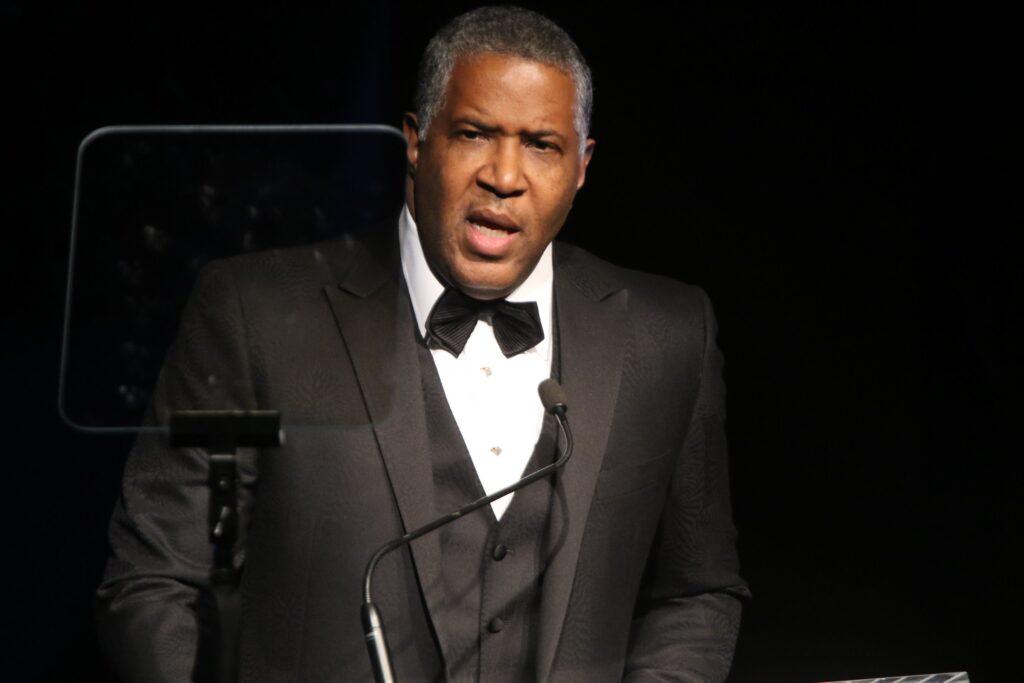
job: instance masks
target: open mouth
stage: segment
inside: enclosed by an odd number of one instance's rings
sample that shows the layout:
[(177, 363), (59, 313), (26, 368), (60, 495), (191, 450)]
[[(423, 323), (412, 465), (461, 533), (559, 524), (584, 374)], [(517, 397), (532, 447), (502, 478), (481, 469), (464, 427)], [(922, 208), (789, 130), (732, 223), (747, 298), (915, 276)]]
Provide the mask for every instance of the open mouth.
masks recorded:
[(473, 228), (481, 233), (486, 237), (499, 238), (509, 235), (512, 231), (501, 228), (494, 228), (482, 223), (471, 221), (470, 223)]
[(508, 216), (486, 209), (479, 209), (470, 212), (466, 218), (469, 228), (467, 237), (470, 248), (479, 255), (488, 258), (500, 258), (506, 256), (512, 248), (515, 237), (520, 230), (517, 224)]
[(479, 209), (470, 212), (467, 216), (468, 222), (484, 234), (488, 236), (498, 237), (520, 231), (515, 222), (509, 216), (486, 209)]

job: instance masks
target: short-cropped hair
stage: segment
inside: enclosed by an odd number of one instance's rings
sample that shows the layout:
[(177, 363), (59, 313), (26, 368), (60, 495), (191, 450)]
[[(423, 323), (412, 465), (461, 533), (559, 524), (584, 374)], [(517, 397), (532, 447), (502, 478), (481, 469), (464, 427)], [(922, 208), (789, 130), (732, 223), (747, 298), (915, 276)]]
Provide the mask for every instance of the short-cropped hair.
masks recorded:
[(458, 16), (445, 25), (429, 42), (420, 61), (414, 99), (420, 137), (425, 139), (431, 122), (443, 106), (451, 74), (458, 59), (484, 53), (507, 55), (538, 62), (561, 69), (571, 77), (575, 88), (574, 128), (580, 140), (580, 155), (584, 150), (589, 129), (593, 98), (593, 92), (591, 72), (576, 44), (565, 31), (549, 19), (533, 11), (513, 6), (489, 6), (479, 8)]

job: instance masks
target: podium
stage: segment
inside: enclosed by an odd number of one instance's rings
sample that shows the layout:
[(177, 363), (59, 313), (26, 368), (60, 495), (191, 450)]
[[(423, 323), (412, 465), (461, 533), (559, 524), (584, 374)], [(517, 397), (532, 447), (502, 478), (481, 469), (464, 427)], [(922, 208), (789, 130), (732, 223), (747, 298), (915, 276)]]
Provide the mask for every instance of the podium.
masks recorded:
[(949, 673), (925, 674), (898, 676), (892, 676), (862, 679), (852, 679), (840, 681), (830, 681), (822, 683), (969, 683), (968, 672), (951, 672)]

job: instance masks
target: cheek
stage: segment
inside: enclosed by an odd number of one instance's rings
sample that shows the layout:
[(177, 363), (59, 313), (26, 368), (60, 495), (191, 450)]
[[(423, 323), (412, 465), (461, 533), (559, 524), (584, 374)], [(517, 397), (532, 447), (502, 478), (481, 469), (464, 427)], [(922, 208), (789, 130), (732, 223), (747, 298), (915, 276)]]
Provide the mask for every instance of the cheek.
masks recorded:
[(579, 178), (577, 165), (571, 160), (562, 159), (556, 164), (550, 164), (536, 169), (538, 181), (544, 189), (544, 193), (551, 205), (571, 204), (573, 198), (577, 190), (576, 186)]
[(435, 210), (437, 215), (445, 220), (446, 227), (464, 212), (463, 202), (465, 195), (465, 184), (461, 176), (453, 168), (448, 168), (438, 174), (435, 181), (434, 197), (437, 203)]
[(569, 213), (576, 193), (574, 185), (566, 185), (563, 177), (562, 182), (554, 183), (546, 197), (544, 209), (545, 215), (545, 222), (553, 235), (563, 224)]

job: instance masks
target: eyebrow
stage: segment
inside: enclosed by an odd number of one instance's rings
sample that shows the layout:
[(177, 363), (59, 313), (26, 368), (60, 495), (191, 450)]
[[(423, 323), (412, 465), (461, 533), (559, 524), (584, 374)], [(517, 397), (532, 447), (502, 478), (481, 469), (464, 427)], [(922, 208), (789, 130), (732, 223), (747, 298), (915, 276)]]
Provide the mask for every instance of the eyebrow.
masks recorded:
[[(464, 116), (453, 120), (453, 124), (458, 125), (469, 125), (484, 132), (491, 133), (500, 132), (500, 127), (486, 124), (479, 120), (469, 117)], [(566, 136), (553, 129), (543, 129), (535, 131), (526, 131), (519, 134), (531, 140), (539, 140), (545, 138), (556, 138), (561, 141), (566, 141)]]
[(461, 117), (452, 121), (453, 125), (469, 125), (482, 131), (492, 133), (500, 131), (499, 127), (485, 124), (479, 120), (468, 117)]
[(543, 129), (536, 131), (530, 131), (523, 134), (530, 139), (555, 138), (562, 140), (566, 139), (564, 135), (554, 130)]

